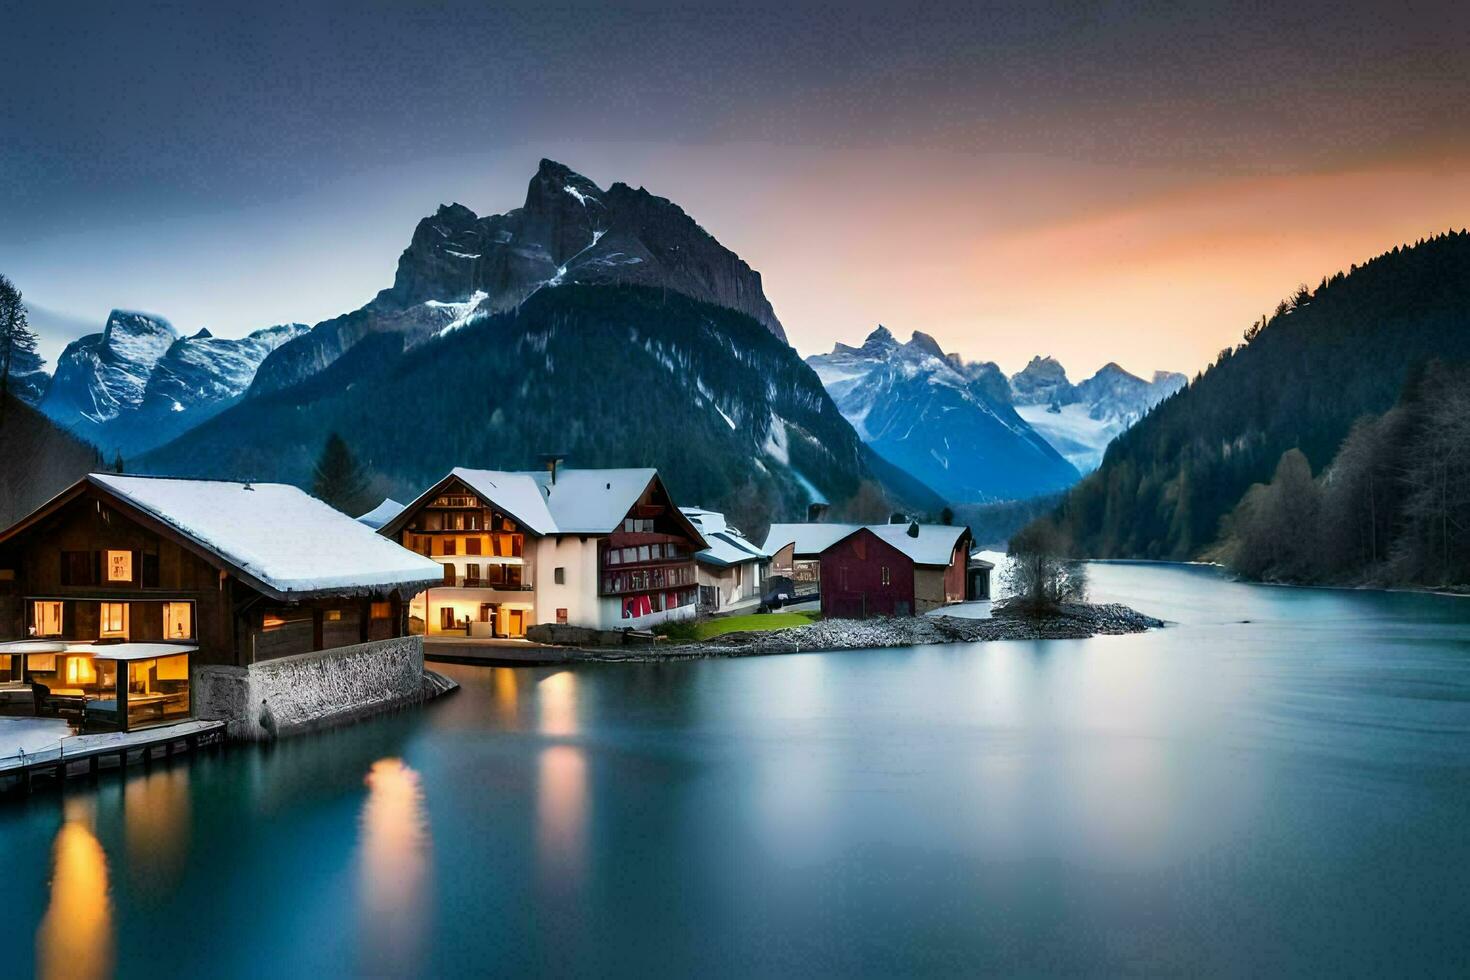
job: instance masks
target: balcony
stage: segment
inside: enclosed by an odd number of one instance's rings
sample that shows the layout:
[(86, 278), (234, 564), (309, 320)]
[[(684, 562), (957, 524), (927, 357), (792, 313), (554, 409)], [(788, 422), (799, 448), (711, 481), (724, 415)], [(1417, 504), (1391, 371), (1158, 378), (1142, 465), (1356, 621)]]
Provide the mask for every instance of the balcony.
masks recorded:
[(445, 577), (442, 583), (435, 584), (434, 588), (470, 588), (506, 592), (534, 592), (534, 583), (519, 582), (515, 584), (508, 584), (504, 582), (494, 582), (487, 578), (456, 575)]

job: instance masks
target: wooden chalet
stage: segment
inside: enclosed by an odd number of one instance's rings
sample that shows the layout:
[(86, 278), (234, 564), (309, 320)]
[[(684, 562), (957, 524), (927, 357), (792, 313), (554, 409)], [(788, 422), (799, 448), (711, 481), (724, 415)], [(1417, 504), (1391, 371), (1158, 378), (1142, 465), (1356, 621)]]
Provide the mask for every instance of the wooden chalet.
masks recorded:
[(129, 729), (191, 717), (190, 670), (199, 665), (245, 666), (258, 661), (406, 635), (408, 597), (439, 576), (439, 566), (405, 550), (293, 486), (91, 474), (0, 535), (0, 677), (12, 711), (30, 698), (32, 709), (74, 714), (86, 729)]
[(820, 552), (821, 609), (826, 618), (858, 618), (923, 614), (944, 605), (977, 597), (969, 590), (975, 580), (968, 572), (972, 537), (967, 527), (910, 523), (856, 527)]

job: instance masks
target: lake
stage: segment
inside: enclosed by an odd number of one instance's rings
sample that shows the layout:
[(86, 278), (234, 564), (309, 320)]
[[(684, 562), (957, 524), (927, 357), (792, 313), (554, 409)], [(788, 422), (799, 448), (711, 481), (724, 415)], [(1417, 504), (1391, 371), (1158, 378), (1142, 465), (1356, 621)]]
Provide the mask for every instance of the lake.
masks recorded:
[(1275, 588), (1231, 583), (1210, 568), (1139, 564), (1092, 565), (1094, 599), (1123, 602), (1177, 624), (1148, 634), (1077, 641), (991, 643), (656, 665), (590, 665), (573, 669), (443, 668), (464, 690), (426, 708), (264, 748), (239, 748), (0, 806), (6, 870), (0, 900), (9, 971), (116, 971), (123, 976), (554, 975), (864, 975), (1009, 973), (1422, 973), (1466, 976), (1470, 956), (1470, 600), (1426, 595)]

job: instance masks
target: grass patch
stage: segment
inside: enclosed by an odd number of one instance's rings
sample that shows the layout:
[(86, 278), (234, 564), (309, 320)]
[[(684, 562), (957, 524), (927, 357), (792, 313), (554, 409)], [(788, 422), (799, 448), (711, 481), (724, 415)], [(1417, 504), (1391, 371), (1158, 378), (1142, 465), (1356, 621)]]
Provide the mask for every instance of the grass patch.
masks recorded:
[(727, 633), (750, 631), (767, 631), (808, 625), (819, 620), (821, 616), (819, 611), (808, 611), (750, 614), (701, 620), (685, 620), (661, 624), (653, 628), (654, 632), (671, 640), (687, 642), (707, 640)]

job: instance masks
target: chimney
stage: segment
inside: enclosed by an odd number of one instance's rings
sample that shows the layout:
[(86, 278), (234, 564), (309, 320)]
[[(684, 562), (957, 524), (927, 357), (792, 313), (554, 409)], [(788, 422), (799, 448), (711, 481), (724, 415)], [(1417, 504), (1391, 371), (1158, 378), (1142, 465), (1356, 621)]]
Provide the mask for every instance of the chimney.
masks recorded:
[(564, 454), (556, 453), (550, 453), (546, 454), (542, 454), (541, 458), (549, 474), (550, 480), (550, 485), (554, 486), (556, 483), (558, 468), (565, 458)]
[(920, 533), (920, 528), (917, 521), (910, 521), (907, 531), (907, 536), (914, 538), (918, 538)]
[(822, 502), (814, 502), (808, 505), (807, 519), (811, 523), (818, 523), (825, 520), (829, 507), (828, 503)]

